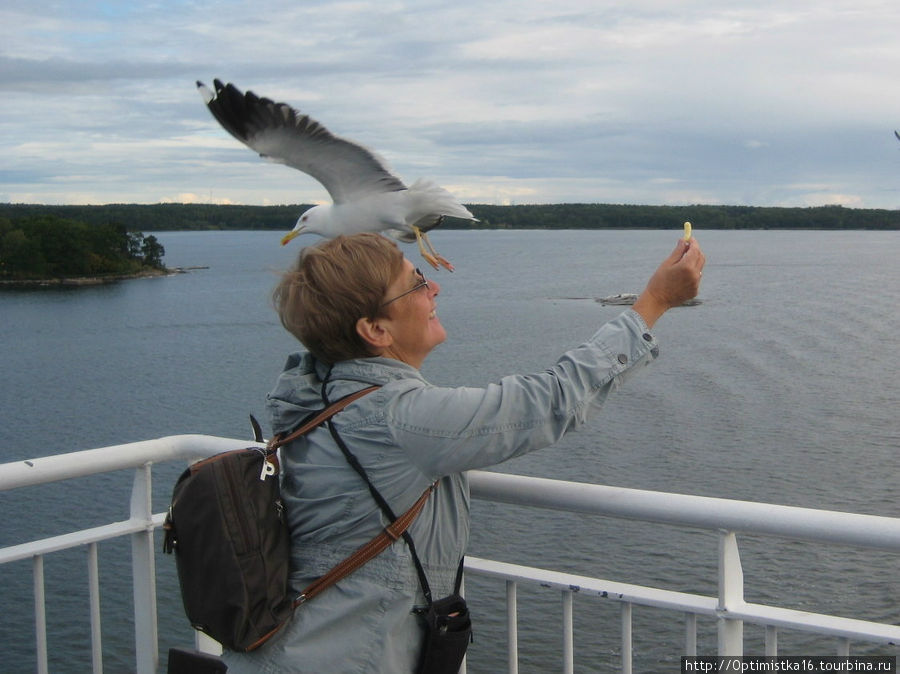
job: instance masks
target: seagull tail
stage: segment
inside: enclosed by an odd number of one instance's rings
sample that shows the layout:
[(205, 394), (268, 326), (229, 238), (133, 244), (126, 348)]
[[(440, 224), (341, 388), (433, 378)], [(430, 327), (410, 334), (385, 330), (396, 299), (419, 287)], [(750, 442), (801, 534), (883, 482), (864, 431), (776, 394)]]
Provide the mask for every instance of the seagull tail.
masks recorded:
[(409, 196), (416, 205), (420, 207), (423, 213), (434, 214), (472, 220), (477, 220), (469, 210), (464, 206), (447, 190), (428, 180), (418, 179), (409, 188)]
[(410, 231), (392, 228), (381, 231), (384, 234), (402, 242), (407, 243), (416, 242), (416, 237), (414, 231), (410, 230)]

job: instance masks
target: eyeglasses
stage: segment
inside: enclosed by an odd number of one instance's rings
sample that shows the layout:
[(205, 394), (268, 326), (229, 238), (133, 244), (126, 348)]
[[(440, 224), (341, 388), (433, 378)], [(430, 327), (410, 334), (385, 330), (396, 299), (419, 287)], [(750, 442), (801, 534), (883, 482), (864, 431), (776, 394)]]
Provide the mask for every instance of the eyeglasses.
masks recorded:
[(415, 268), (415, 273), (421, 280), (421, 281), (408, 290), (393, 298), (381, 304), (380, 307), (382, 308), (397, 300), (422, 288), (429, 288), (428, 282), (424, 275), (419, 268)]

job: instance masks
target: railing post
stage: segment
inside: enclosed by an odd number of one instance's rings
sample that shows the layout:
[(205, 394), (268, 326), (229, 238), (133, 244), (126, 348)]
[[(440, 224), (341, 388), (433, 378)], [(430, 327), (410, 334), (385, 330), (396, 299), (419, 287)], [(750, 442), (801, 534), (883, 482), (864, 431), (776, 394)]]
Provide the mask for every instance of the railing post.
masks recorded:
[(685, 656), (697, 656), (697, 615), (689, 613), (685, 617)]
[(574, 627), (573, 610), (573, 590), (565, 590), (562, 592), (563, 618), (563, 670), (564, 674), (573, 674), (574, 670), (574, 644), (573, 631)]
[(155, 674), (158, 663), (158, 640), (155, 569), (151, 499), (151, 464), (147, 463), (135, 470), (131, 502), (130, 516), (132, 520), (146, 521), (147, 529), (131, 535), (136, 658), (136, 670), (138, 674)]
[(102, 641), (100, 595), (99, 565), (98, 556), (98, 544), (94, 542), (88, 545), (88, 575), (92, 653), (92, 670), (94, 674), (102, 674), (103, 669), (102, 658)]
[(741, 608), (744, 604), (743, 573), (735, 532), (721, 531), (719, 538), (718, 578), (719, 582), (718, 605), (718, 654), (722, 656), (741, 656), (743, 652), (743, 621), (728, 618), (728, 612)]
[(508, 674), (518, 674), (518, 643), (517, 620), (517, 585), (515, 581), (506, 580), (506, 587), (507, 613), (507, 640), (508, 644), (507, 649)]
[(778, 655), (778, 631), (777, 627), (767, 624), (765, 634), (765, 655), (768, 657), (774, 657)]
[(49, 670), (48, 665), (48, 655), (44, 572), (43, 555), (36, 555), (33, 559), (33, 570), (36, 648), (37, 668), (38, 674), (47, 674)]
[(632, 633), (632, 604), (629, 602), (623, 602), (621, 606), (621, 670), (622, 674), (632, 674), (632, 659), (633, 654)]

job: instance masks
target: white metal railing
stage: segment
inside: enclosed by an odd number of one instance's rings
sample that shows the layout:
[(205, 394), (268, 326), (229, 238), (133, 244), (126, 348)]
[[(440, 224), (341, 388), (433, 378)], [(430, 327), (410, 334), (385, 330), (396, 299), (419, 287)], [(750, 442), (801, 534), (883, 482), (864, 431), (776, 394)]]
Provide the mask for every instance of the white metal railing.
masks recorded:
[[(685, 623), (684, 655), (697, 654), (697, 616), (716, 619), (719, 655), (741, 655), (744, 622), (765, 626), (766, 655), (776, 655), (779, 629), (790, 629), (835, 637), (837, 655), (848, 655), (851, 640), (900, 645), (900, 626), (793, 610), (745, 602), (742, 567), (735, 533), (747, 533), (900, 552), (900, 519), (595, 485), (478, 471), (470, 473), (472, 497), (498, 502), (719, 531), (718, 570), (718, 596), (704, 596), (468, 557), (467, 572), (505, 580), (507, 593), (508, 671), (517, 673), (517, 588), (521, 583), (555, 589), (561, 593), (564, 672), (574, 671), (573, 593), (601, 597), (621, 603), (621, 672), (632, 672), (632, 606), (650, 606), (683, 613)], [(0, 465), (0, 491), (123, 469), (134, 469), (130, 517), (126, 520), (0, 549), (0, 564), (31, 558), (33, 566), (37, 671), (46, 672), (48, 667), (43, 568), (45, 555), (77, 546), (87, 546), (93, 671), (102, 672), (97, 544), (123, 535), (131, 537), (135, 621), (136, 671), (140, 674), (155, 672), (159, 667), (153, 533), (162, 524), (164, 513), (151, 513), (151, 465), (172, 460), (186, 461), (253, 444), (240, 440), (199, 435), (179, 435), (152, 440), (14, 462)], [(198, 640), (200, 649), (212, 648), (208, 640)]]
[[(900, 552), (900, 519), (894, 518), (622, 488), (486, 472), (472, 472), (469, 477), (473, 497), (512, 504), (661, 523), (717, 531), (719, 536), (718, 559), (718, 597), (709, 597), (525, 567), (493, 561), (467, 557), (467, 572), (506, 579), (509, 633), (515, 634), (516, 584), (524, 583), (557, 589), (563, 598), (563, 672), (574, 671), (574, 653), (572, 648), (571, 597), (576, 592), (621, 602), (621, 672), (632, 672), (631, 606), (649, 606), (681, 612), (685, 618), (684, 655), (697, 655), (697, 616), (705, 616), (717, 619), (718, 655), (743, 655), (743, 622), (765, 626), (765, 655), (777, 655), (778, 629), (792, 629), (836, 638), (835, 654), (848, 655), (851, 640), (892, 645), (900, 644), (900, 626), (744, 602), (743, 574), (736, 532)], [(509, 654), (509, 672), (516, 672), (515, 655)], [(511, 637), (510, 650), (518, 647)]]

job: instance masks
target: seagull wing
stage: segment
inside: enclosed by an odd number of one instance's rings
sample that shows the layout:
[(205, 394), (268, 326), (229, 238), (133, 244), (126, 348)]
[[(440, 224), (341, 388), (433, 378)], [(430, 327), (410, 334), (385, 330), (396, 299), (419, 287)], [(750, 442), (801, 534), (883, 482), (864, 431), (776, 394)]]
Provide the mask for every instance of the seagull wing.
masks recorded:
[(375, 193), (406, 190), (404, 183), (389, 170), (383, 160), (367, 148), (334, 135), (319, 123), (286, 104), (259, 97), (249, 91), (243, 93), (231, 84), (224, 85), (217, 78), (214, 82), (214, 93), (198, 80), (197, 84), (211, 113), (228, 132), (267, 159), (293, 167), (317, 179), (327, 190), (336, 204)]
[(895, 135), (900, 141), (900, 132), (899, 132), (895, 130)]

